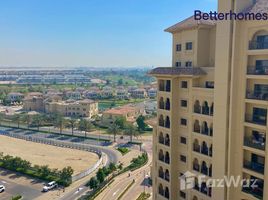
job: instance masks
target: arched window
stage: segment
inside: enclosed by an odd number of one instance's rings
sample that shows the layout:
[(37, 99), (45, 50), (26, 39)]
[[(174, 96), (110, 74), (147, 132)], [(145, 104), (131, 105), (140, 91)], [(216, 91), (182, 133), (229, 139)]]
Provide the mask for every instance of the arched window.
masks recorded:
[(213, 136), (213, 123), (211, 123), (210, 126), (209, 131), (209, 135), (212, 136)]
[(208, 155), (208, 147), (206, 142), (204, 140), (202, 143), (201, 153), (205, 155)]
[(164, 100), (162, 96), (159, 101), (159, 109), (164, 109)]
[(168, 134), (166, 134), (165, 139), (165, 145), (170, 146), (170, 139)]
[(159, 137), (159, 143), (164, 144), (164, 137), (162, 132), (160, 132)]
[(194, 132), (199, 133), (200, 133), (200, 125), (198, 120), (195, 120), (194, 125)]
[(196, 100), (194, 106), (194, 112), (197, 113), (201, 113), (201, 108), (199, 100)]
[(208, 135), (209, 130), (208, 127), (207, 123), (205, 120), (202, 124), (202, 134), (207, 135)]
[(251, 43), (250, 41), (249, 48), (252, 49), (268, 49), (268, 31), (264, 30), (259, 30), (261, 31), (256, 32), (253, 37)]
[(212, 177), (212, 163), (209, 168), (209, 176)]
[(213, 153), (213, 145), (211, 143), (209, 150), (209, 156), (212, 157)]
[(209, 108), (208, 103), (206, 100), (203, 104), (202, 109), (202, 114), (207, 115), (209, 115)]
[(162, 184), (159, 184), (158, 191), (160, 195), (164, 196), (164, 189)]
[(168, 200), (169, 198), (169, 191), (168, 187), (165, 187), (165, 196)]
[(192, 200), (198, 200), (198, 199), (195, 195)]
[(167, 97), (165, 109), (168, 110), (170, 110), (170, 99), (168, 98)]
[(166, 116), (166, 120), (165, 125), (166, 128), (170, 128), (170, 121), (169, 116)]
[(199, 162), (197, 158), (195, 158), (193, 162), (193, 170), (198, 171), (199, 173), (200, 169)]
[(205, 182), (204, 181), (201, 185), (201, 192), (206, 195), (208, 194), (208, 190), (207, 186)]
[(199, 141), (196, 139), (195, 138), (193, 145), (193, 150), (200, 153), (200, 148)]
[(166, 80), (166, 91), (169, 92), (171, 91), (171, 81), (170, 80)]
[(213, 116), (214, 112), (214, 104), (213, 101), (210, 107), (210, 115)]
[(160, 178), (164, 178), (164, 172), (162, 167), (160, 165), (159, 172), (159, 176)]
[(164, 154), (162, 149), (160, 149), (159, 154), (159, 160), (164, 161)]
[(165, 161), (168, 165), (170, 163), (170, 159), (169, 152), (166, 152), (165, 157)]
[(201, 167), (201, 173), (207, 175), (208, 175), (208, 169), (207, 165), (205, 161), (203, 161)]
[(170, 180), (169, 170), (167, 168), (165, 171), (165, 180), (168, 181)]
[(164, 126), (164, 119), (163, 115), (160, 115), (159, 120), (159, 126), (165, 127)]

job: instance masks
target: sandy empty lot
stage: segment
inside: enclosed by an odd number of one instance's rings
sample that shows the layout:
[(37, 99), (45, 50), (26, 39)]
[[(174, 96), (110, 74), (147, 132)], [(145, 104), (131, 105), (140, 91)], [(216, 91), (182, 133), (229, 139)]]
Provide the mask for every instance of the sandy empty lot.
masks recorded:
[(91, 166), (95, 164), (98, 159), (97, 155), (93, 153), (83, 151), (71, 149), (58, 147), (26, 141), (5, 136), (0, 135), (0, 152), (3, 152), (5, 155), (8, 154), (12, 156), (17, 156), (29, 161), (33, 164), (42, 165), (47, 165), (51, 168), (56, 168), (61, 169), (67, 166), (71, 166), (74, 170), (74, 174), (76, 174), (83, 171)]

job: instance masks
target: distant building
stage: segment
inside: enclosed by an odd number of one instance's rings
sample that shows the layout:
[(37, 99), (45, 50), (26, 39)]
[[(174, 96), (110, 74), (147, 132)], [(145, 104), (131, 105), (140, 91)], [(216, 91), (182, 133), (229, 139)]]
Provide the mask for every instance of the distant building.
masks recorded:
[(132, 90), (130, 93), (132, 98), (140, 98), (141, 99), (146, 97), (146, 93), (145, 89), (134, 89), (136, 90)]
[(129, 97), (128, 92), (124, 89), (117, 89), (116, 92), (116, 98), (119, 99), (127, 99)]
[(87, 117), (91, 118), (93, 116), (98, 114), (98, 102), (92, 101), (94, 100), (87, 100), (89, 99), (85, 100), (75, 101), (73, 100), (53, 102), (47, 102), (45, 105), (45, 112), (48, 113), (58, 113), (64, 115), (62, 116), (71, 117)]
[(88, 90), (84, 92), (83, 95), (85, 98), (90, 99), (98, 99), (100, 95), (100, 92), (95, 90)]
[(80, 92), (78, 91), (68, 91), (65, 93), (65, 97), (68, 99), (78, 100), (82, 99), (82, 96)]
[(157, 89), (155, 88), (150, 88), (147, 92), (149, 98), (156, 98), (157, 94)]
[(44, 112), (45, 107), (44, 106), (44, 99), (43, 97), (33, 96), (28, 96), (23, 99), (23, 110), (28, 112), (35, 111), (40, 112)]
[(8, 94), (7, 97), (7, 101), (8, 99), (11, 103), (18, 102), (23, 101), (21, 100), (25, 97), (24, 96), (22, 93), (16, 92), (12, 92)]
[(102, 121), (103, 125), (108, 125), (112, 123), (119, 117), (125, 117), (128, 122), (135, 122), (136, 118), (140, 115), (143, 114), (144, 110), (139, 107), (138, 107), (134, 105), (125, 105), (125, 106), (114, 108), (104, 111), (102, 117)]
[(101, 92), (101, 97), (104, 98), (112, 98), (114, 95), (113, 88), (106, 86), (106, 88), (105, 86)]

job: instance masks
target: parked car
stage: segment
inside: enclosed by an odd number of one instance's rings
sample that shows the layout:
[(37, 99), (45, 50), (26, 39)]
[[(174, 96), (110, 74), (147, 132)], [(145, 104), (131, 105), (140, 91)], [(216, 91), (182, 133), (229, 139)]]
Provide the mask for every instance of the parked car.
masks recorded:
[(49, 192), (47, 191), (54, 189), (55, 187), (56, 189), (58, 185), (55, 181), (51, 181), (53, 182), (50, 182), (46, 184), (45, 185), (43, 188), (43, 192)]
[(5, 190), (5, 186), (4, 185), (0, 185), (0, 193), (4, 192)]

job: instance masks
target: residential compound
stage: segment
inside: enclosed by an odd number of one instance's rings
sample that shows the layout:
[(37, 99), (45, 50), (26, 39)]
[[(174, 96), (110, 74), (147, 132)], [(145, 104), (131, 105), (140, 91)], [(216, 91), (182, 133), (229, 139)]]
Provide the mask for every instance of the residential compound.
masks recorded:
[[(168, 199), (207, 200), (252, 200), (261, 199), (268, 200), (268, 157), (266, 137), (268, 129), (267, 119), (268, 95), (268, 21), (235, 21), (227, 20), (221, 21), (201, 20), (197, 21), (190, 17), (165, 30), (173, 35), (173, 46), (172, 67), (161, 67), (153, 70), (149, 73), (157, 78), (158, 86), (157, 98), (158, 102), (158, 122), (154, 131), (153, 164), (152, 174), (153, 186), (153, 199), (162, 200)], [(242, 12), (263, 13), (268, 11), (268, 0), (239, 0), (233, 1), (219, 0), (218, 7), (219, 12), (226, 13), (232, 11), (237, 13)], [(251, 179), (256, 181), (255, 188), (251, 184), (235, 187), (213, 187), (205, 182), (208, 178), (223, 180), (224, 176), (231, 177), (241, 177), (247, 180)], [(180, 180), (189, 174), (194, 181), (191, 189), (184, 190), (180, 184)], [(197, 181), (200, 174), (206, 176), (201, 181)]]

